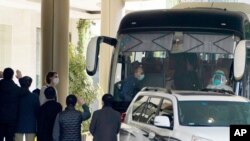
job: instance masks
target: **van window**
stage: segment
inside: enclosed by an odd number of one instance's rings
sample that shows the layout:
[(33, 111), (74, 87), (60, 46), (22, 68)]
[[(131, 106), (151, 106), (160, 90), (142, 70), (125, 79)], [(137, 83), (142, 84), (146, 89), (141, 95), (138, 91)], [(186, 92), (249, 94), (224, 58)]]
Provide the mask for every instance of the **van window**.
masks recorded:
[(143, 113), (140, 118), (139, 121), (140, 122), (148, 124), (152, 124), (153, 126), (153, 123), (154, 119), (157, 114), (157, 113), (161, 99), (162, 98), (156, 98), (152, 97), (152, 99), (151, 97), (147, 104), (144, 111), (143, 112)]
[(134, 103), (133, 108), (132, 118), (134, 121), (138, 121), (140, 117), (146, 106), (148, 100), (148, 96), (139, 96)]

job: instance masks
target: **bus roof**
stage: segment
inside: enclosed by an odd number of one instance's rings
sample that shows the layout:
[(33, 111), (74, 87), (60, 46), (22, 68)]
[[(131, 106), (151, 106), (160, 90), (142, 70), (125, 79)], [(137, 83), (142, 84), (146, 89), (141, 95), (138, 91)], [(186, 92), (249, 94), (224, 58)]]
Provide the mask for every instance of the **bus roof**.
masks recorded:
[(216, 8), (225, 9), (229, 11), (239, 11), (244, 13), (248, 15), (250, 15), (250, 5), (245, 3), (241, 3), (225, 2), (183, 2), (173, 7), (173, 9), (177, 9), (192, 8), (196, 8), (198, 7), (203, 8), (201, 7), (206, 8)]
[(223, 33), (234, 34), (240, 37), (240, 38), (244, 38), (244, 23), (248, 20), (247, 15), (241, 12), (236, 12), (228, 11), (223, 9), (205, 8), (190, 8), (186, 9), (180, 9), (158, 10), (141, 11), (130, 13), (125, 16), (121, 22), (118, 32), (118, 34), (128, 33), (132, 33), (146, 31), (187, 31), (208, 32), (214, 32)]

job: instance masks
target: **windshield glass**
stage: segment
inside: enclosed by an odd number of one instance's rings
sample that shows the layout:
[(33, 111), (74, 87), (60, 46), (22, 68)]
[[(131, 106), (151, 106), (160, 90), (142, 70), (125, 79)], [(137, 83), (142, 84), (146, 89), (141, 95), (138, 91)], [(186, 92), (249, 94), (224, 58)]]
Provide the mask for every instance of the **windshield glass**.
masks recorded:
[(156, 87), (167, 88), (177, 90), (201, 90), (206, 88), (207, 90), (216, 89), (223, 89), (232, 91), (233, 71), (232, 73), (233, 54), (238, 38), (232, 35), (210, 34), (175, 32), (166, 32), (168, 33), (127, 34), (123, 34), (118, 37), (118, 44), (119, 54), (115, 80), (114, 92), (116, 100), (127, 101), (131, 101), (135, 94), (144, 87)]
[(187, 126), (229, 126), (233, 124), (235, 125), (244, 124), (250, 124), (250, 103), (236, 102), (214, 101), (179, 101), (178, 104), (179, 121), (180, 125)]

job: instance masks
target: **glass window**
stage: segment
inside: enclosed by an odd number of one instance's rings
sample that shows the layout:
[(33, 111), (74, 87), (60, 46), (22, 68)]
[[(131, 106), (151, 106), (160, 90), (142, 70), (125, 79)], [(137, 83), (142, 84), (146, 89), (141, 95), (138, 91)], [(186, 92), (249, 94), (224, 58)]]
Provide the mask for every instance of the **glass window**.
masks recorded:
[(245, 25), (245, 38), (249, 40), (250, 38), (250, 23), (248, 21)]
[(250, 103), (246, 102), (238, 102), (218, 101), (180, 101), (178, 105), (179, 105), (178, 109), (179, 113), (180, 124), (186, 126), (224, 126), (228, 127), (232, 124), (246, 124), (244, 125), (250, 124)]
[(148, 100), (148, 96), (139, 96), (134, 103), (133, 108), (132, 119), (136, 121), (138, 121), (140, 117), (146, 106)]
[(154, 119), (157, 114), (158, 109), (161, 99), (162, 98), (150, 98), (150, 99), (147, 104), (144, 111), (143, 112), (139, 120), (139, 122), (145, 123), (148, 124), (152, 124), (153, 126), (153, 123)]
[(174, 114), (173, 109), (173, 105), (171, 101), (172, 100), (164, 99), (160, 107), (159, 115), (162, 116), (168, 116), (170, 119), (170, 121), (173, 121), (173, 112)]
[[(114, 94), (117, 101), (131, 101), (138, 91), (145, 87), (155, 87), (168, 88), (176, 90), (209, 90), (214, 91), (223, 90), (227, 90), (228, 93), (233, 91), (233, 54), (236, 43), (240, 40), (237, 36), (212, 33), (200, 34), (202, 33), (184, 33), (186, 32), (176, 33), (162, 32), (160, 33), (144, 33), (132, 35), (128, 34), (125, 34), (118, 37), (119, 44), (118, 48), (120, 49), (119, 56), (123, 58), (120, 62), (122, 67), (117, 68), (116, 76), (121, 76), (118, 83), (118, 80), (114, 87)], [(141, 73), (135, 74), (139, 65), (143, 70), (143, 74)], [(220, 80), (216, 77), (219, 72), (221, 75)], [(182, 44), (178, 48), (175, 42)], [(128, 98), (123, 98), (127, 96)]]

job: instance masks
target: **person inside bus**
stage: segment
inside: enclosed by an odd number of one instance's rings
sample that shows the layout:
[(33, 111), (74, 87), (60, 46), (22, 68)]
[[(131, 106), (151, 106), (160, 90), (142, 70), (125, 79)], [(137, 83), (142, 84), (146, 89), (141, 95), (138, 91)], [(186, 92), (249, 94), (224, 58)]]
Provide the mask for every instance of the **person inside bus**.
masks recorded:
[(196, 54), (184, 54), (180, 53), (182, 54), (177, 54), (175, 57), (175, 62), (174, 69), (175, 67), (174, 78), (174, 85), (175, 89), (180, 90), (195, 90), (199, 89), (199, 84), (197, 74), (197, 58)]
[(233, 92), (233, 91), (232, 87), (228, 86), (228, 81), (226, 77), (225, 72), (222, 70), (219, 69), (215, 71), (212, 78), (211, 82), (207, 87), (207, 89), (212, 89), (225, 90)]
[(131, 101), (136, 94), (141, 89), (139, 84), (141, 80), (143, 80), (145, 76), (144, 73), (144, 71), (141, 65), (137, 65), (139, 66), (136, 66), (134, 70), (132, 75), (128, 76), (127, 79), (125, 79), (121, 87), (121, 90), (119, 94), (121, 99), (124, 101)]
[(166, 77), (166, 88), (170, 89), (174, 89), (175, 88), (174, 83), (174, 75), (175, 71), (173, 65), (174, 63), (172, 61), (168, 60), (167, 62)]

